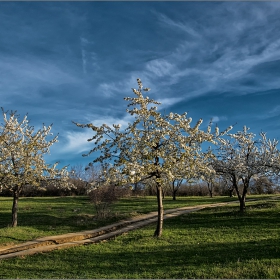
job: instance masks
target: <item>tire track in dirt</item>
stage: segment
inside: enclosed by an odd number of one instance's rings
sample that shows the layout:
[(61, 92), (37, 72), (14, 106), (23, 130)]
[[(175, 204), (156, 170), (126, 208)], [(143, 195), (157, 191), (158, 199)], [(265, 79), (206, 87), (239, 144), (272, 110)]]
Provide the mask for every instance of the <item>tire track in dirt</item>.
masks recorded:
[[(75, 233), (71, 233), (54, 236), (50, 236), (39, 238), (35, 240), (11, 246), (0, 247), (0, 260), (21, 256), (28, 255), (60, 249), (89, 244), (96, 243), (111, 239), (115, 237), (128, 232), (148, 225), (157, 221), (157, 212), (151, 212), (151, 213), (135, 217), (106, 226), (97, 229), (84, 231)], [(231, 203), (235, 203), (239, 201), (232, 201), (223, 203), (207, 204), (195, 206), (190, 206), (173, 209), (165, 210), (164, 215), (164, 219), (176, 217), (180, 215), (198, 211), (205, 208), (209, 208), (227, 205)]]

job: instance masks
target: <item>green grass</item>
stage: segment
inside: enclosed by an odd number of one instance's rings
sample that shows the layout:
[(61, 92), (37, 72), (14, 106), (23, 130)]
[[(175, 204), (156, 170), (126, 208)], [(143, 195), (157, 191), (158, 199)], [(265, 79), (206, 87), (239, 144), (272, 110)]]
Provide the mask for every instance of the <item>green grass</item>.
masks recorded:
[[(104, 220), (96, 219), (94, 207), (90, 202), (88, 197), (34, 197), (28, 198), (24, 197), (19, 199), (18, 224), (16, 228), (7, 227), (11, 221), (11, 216), (12, 198), (0, 197), (0, 245), (14, 244), (25, 241), (44, 236), (61, 234), (70, 232), (74, 232), (92, 229), (96, 228), (133, 216), (146, 213), (157, 210), (157, 202), (155, 197), (135, 197), (122, 199), (113, 205), (112, 214), (111, 218)], [(169, 197), (163, 200), (165, 209), (175, 208), (185, 206), (233, 200), (227, 197), (218, 197), (213, 199), (206, 197), (179, 198), (175, 202)]]
[[(5, 245), (14, 244), (34, 239), (40, 237), (67, 233), (93, 229), (133, 216), (151, 212), (157, 210), (157, 204), (156, 197), (134, 197), (122, 199), (113, 205), (112, 214), (111, 218), (104, 220), (96, 219), (94, 207), (90, 202), (88, 197), (33, 197), (29, 198), (23, 197), (19, 199), (18, 223), (18, 227), (14, 228), (9, 227), (11, 220), (11, 216), (12, 198), (0, 197), (0, 245)], [(171, 197), (164, 198), (164, 209), (170, 209), (174, 208), (219, 202), (236, 201), (238, 198), (220, 197), (211, 198), (207, 197), (180, 197), (174, 202)], [(259, 199), (264, 196), (256, 196)]]
[[(120, 278), (238, 278), (266, 278), (275, 279), (280, 277), (280, 243), (279, 239), (280, 227), (279, 213), (280, 209), (280, 201), (271, 199), (267, 201), (263, 200), (247, 203), (247, 212), (241, 215), (238, 211), (238, 205), (206, 209), (189, 214), (166, 220), (164, 224), (163, 236), (159, 239), (152, 237), (156, 225), (149, 226), (118, 237), (113, 240), (97, 244), (77, 247), (13, 259), (9, 259), (0, 261), (0, 278)], [(169, 203), (165, 201), (166, 208), (170, 208)], [(193, 198), (192, 202), (196, 203), (197, 198)], [(118, 206), (121, 212), (121, 202)], [(176, 205), (182, 203), (178, 201)]]

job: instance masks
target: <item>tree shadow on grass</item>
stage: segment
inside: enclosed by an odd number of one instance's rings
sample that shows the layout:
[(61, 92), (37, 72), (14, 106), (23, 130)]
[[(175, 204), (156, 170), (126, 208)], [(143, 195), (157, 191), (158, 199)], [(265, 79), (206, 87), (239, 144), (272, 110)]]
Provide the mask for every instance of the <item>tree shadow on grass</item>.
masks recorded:
[(208, 228), (212, 226), (217, 228), (222, 226), (235, 227), (251, 226), (254, 227), (262, 227), (265, 225), (271, 225), (273, 226), (279, 222), (279, 213), (273, 209), (273, 206), (268, 207), (263, 207), (261, 211), (250, 211), (255, 207), (248, 208), (246, 212), (242, 213), (239, 212), (238, 208), (234, 207), (227, 208), (219, 207), (212, 209), (204, 209), (194, 213), (186, 214), (181, 216), (176, 219), (169, 220), (165, 224), (173, 225), (177, 227), (179, 223), (180, 224), (203, 228)]
[[(25, 259), (8, 260), (1, 263), (1, 269), (8, 265), (17, 264), (17, 270), (6, 275), (2, 274), (7, 278), (14, 278), (18, 276), (22, 278), (35, 278), (39, 275), (43, 278), (181, 278), (227, 278), (231, 276), (235, 278), (270, 278), (268, 272), (269, 268), (261, 268), (257, 271), (256, 266), (273, 260), (279, 263), (280, 241), (277, 234), (279, 226), (279, 212), (269, 208), (264, 209), (260, 212), (253, 211), (241, 216), (230, 208), (205, 210), (169, 219), (164, 222), (164, 232), (162, 238), (156, 239), (152, 237), (153, 225), (117, 238), (110, 242), (73, 248), (30, 256)], [(210, 234), (224, 234), (235, 236), (229, 241), (220, 241), (218, 237)], [(66, 223), (66, 218), (57, 218), (59, 222)], [(240, 274), (230, 274), (230, 272), (240, 269)], [(205, 236), (200, 236), (200, 229), (207, 232)], [(255, 268), (250, 271), (251, 263), (255, 263)], [(265, 230), (269, 231), (266, 235), (261, 235)], [(254, 236), (259, 230), (261, 234)], [(280, 273), (273, 275), (279, 277)], [(213, 270), (210, 274), (209, 268)], [(205, 239), (208, 233), (209, 238)], [(241, 271), (244, 265), (244, 272)], [(246, 231), (243, 226), (247, 226)], [(220, 240), (224, 240), (222, 235)], [(222, 271), (219, 275), (217, 271)], [(27, 214), (23, 217), (28, 218)]]
[[(62, 227), (64, 226), (70, 229), (73, 228), (73, 230), (81, 227), (82, 226), (77, 224), (82, 218), (77, 214), (69, 215), (66, 217), (59, 217), (51, 214), (35, 213), (27, 213), (22, 212), (18, 213), (18, 226), (27, 227), (31, 227), (35, 229), (41, 229), (49, 227), (56, 227), (60, 226)], [(0, 228), (6, 227), (9, 226), (12, 217), (10, 213), (1, 214)]]
[[(50, 197), (52, 198), (47, 197), (43, 198), (39, 197), (25, 197), (19, 199), (18, 222), (18, 226), (36, 227), (49, 226), (62, 225), (63, 223), (66, 227), (69, 226), (74, 226), (80, 219), (79, 214), (88, 214), (94, 212), (94, 208), (89, 203), (89, 199), (86, 197)], [(6, 202), (5, 206), (1, 208), (0, 228), (6, 227), (11, 224), (12, 216), (12, 199), (6, 201), (11, 202), (9, 206)], [(3, 201), (1, 197), (0, 203)]]
[[(279, 245), (279, 241), (274, 239), (269, 239), (262, 242), (254, 244), (252, 242), (232, 243), (215, 243), (188, 245), (162, 245), (160, 240), (153, 245), (147, 247), (141, 243), (135, 246), (133, 250), (124, 246), (119, 246), (122, 244), (111, 242), (109, 251), (103, 244), (85, 246), (33, 256), (26, 257), (26, 260), (10, 260), (8, 264), (12, 265), (16, 261), (20, 277), (27, 277), (34, 278), (29, 266), (25, 266), (25, 262), (31, 263), (37, 267), (34, 275), (39, 275), (46, 277), (71, 278), (124, 278), (124, 276), (130, 278), (204, 278), (207, 273), (206, 267), (224, 267), (228, 267), (229, 271), (236, 268), (242, 264), (254, 260), (279, 259), (279, 253), (275, 244)], [(246, 272), (242, 278), (252, 278), (261, 277), (261, 274), (257, 275)], [(211, 274), (210, 277), (219, 277), (219, 275)], [(121, 238), (125, 241), (126, 237)], [(49, 272), (53, 273), (50, 277)], [(38, 265), (43, 263), (46, 265)]]
[(26, 240), (13, 237), (1, 236), (0, 234), (0, 239), (4, 238), (3, 239), (5, 238), (11, 240), (13, 240), (19, 242), (25, 242)]

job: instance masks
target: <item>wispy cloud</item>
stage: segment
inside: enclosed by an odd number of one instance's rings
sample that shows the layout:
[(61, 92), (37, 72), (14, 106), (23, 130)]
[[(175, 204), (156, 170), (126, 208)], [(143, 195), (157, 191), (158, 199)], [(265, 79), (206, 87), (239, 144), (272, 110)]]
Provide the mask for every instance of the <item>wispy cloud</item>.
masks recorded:
[[(67, 153), (71, 153), (77, 155), (83, 152), (89, 152), (93, 147), (92, 142), (86, 141), (94, 136), (94, 132), (90, 129), (86, 128), (82, 129), (81, 127), (81, 131), (66, 131), (63, 137), (62, 143), (58, 146), (61, 146), (56, 151), (56, 153), (63, 154)], [(106, 124), (111, 127), (114, 124), (121, 124), (121, 130), (126, 128), (129, 122), (133, 122), (134, 117), (130, 115), (127, 115), (122, 119), (115, 118), (111, 116), (100, 118), (100, 116), (95, 117), (91, 115), (92, 116), (87, 116), (87, 119), (93, 119), (87, 123), (91, 123), (96, 126), (100, 126)]]
[(263, 120), (265, 120), (280, 116), (280, 105), (277, 105), (272, 108), (268, 109), (267, 109), (261, 114), (256, 114), (256, 119)]
[(85, 74), (87, 74), (87, 63), (85, 50), (82, 48), (81, 49), (82, 60), (83, 72)]
[(147, 63), (146, 65), (146, 69), (151, 72), (155, 75), (159, 77), (170, 75), (171, 72), (175, 70), (174, 67), (175, 69), (174, 65), (166, 60), (162, 59), (156, 59), (152, 61)]
[(184, 98), (165, 98), (161, 99), (158, 99), (158, 102), (162, 103), (160, 105), (160, 109), (168, 108), (169, 107), (181, 101)]
[[(57, 64), (53, 63), (53, 61), (43, 60), (45, 59), (29, 55), (24, 58), (17, 56), (9, 56), (9, 57), (0, 55), (1, 62), (0, 67), (0, 71), (4, 73), (5, 79), (1, 79), (0, 84), (8, 87), (9, 84), (12, 87), (22, 87), (22, 83), (26, 86), (32, 82), (36, 87), (36, 83), (40, 84), (43, 82), (50, 85), (54, 85), (72, 81), (73, 82), (80, 82), (79, 78), (70, 70), (66, 68), (61, 67)], [(12, 83), (12, 77), (14, 78)]]
[(88, 39), (84, 37), (80, 37), (81, 53), (82, 64), (83, 72), (84, 74), (88, 74), (89, 70), (92, 74), (93, 73), (99, 69), (100, 69), (100, 67), (97, 62), (97, 56), (96, 52), (93, 51), (93, 45), (95, 44)]
[[(162, 13), (157, 13), (158, 21), (168, 27), (185, 32), (192, 35), (192, 39), (183, 36), (178, 45), (169, 58), (172, 62), (173, 68), (167, 79), (178, 82), (189, 77), (199, 77), (199, 81), (204, 81), (189, 86), (189, 92), (188, 97), (201, 95), (213, 90), (234, 90), (234, 83), (236, 86), (236, 80), (243, 77), (249, 72), (251, 68), (262, 63), (273, 60), (278, 59), (280, 55), (279, 38), (269, 30), (274, 28), (272, 24), (270, 28), (268, 15), (274, 16), (280, 5), (272, 6), (263, 4), (263, 8), (252, 4), (242, 4), (237, 9), (236, 5), (229, 3), (221, 4), (213, 10), (208, 9), (204, 18), (206, 24), (203, 25), (199, 20), (195, 22), (186, 17), (185, 20), (172, 18)], [(255, 86), (251, 88), (247, 85), (244, 89), (243, 94), (256, 90)], [(219, 14), (219, 26), (216, 19), (211, 21), (215, 13)], [(263, 89), (271, 85), (272, 80), (263, 84)], [(248, 12), (248, 5), (250, 5), (250, 12)], [(262, 32), (265, 25), (266, 32)], [(214, 42), (213, 38), (220, 38)], [(248, 33), (247, 37), (243, 36)]]
[(220, 122), (218, 121), (223, 121), (227, 120), (227, 117), (223, 116), (213, 116), (212, 118), (212, 122), (215, 123)]
[(98, 90), (101, 92), (102, 92), (103, 95), (108, 98), (113, 96), (116, 91), (118, 91), (118, 87), (115, 82), (111, 83), (102, 83), (98, 86)]
[(59, 152), (63, 154), (64, 153), (71, 153), (74, 155), (76, 155), (86, 151), (90, 151), (91, 147), (93, 146), (92, 143), (88, 142), (87, 139), (90, 139), (93, 135), (92, 131), (88, 129), (80, 132), (72, 131), (67, 131), (65, 137), (64, 135), (64, 139), (66, 140), (62, 141), (67, 143), (63, 143), (63, 147), (62, 148), (61, 147)]
[(179, 30), (184, 32), (195, 37), (200, 37), (200, 35), (194, 28), (189, 25), (189, 23), (180, 21), (177, 20), (177, 21), (170, 18), (164, 14), (157, 12), (154, 13), (157, 15), (159, 22), (163, 23), (164, 25), (169, 27), (172, 28), (177, 31)]
[[(279, 75), (280, 71), (280, 41), (278, 33), (280, 25), (280, 2), (144, 2), (118, 2), (110, 4), (92, 1), (79, 4), (74, 2), (69, 3), (37, 2), (32, 3), (16, 2), (0, 4), (0, 86), (2, 106), (18, 110), (22, 115), (29, 111), (32, 118), (32, 125), (54, 122), (54, 129), (60, 133), (60, 142), (53, 150), (62, 158), (67, 155), (76, 155), (89, 150), (92, 144), (86, 141), (92, 136), (91, 130), (72, 128), (71, 119), (82, 123), (91, 122), (98, 126), (104, 124), (121, 124), (124, 128), (134, 117), (125, 114), (126, 104), (122, 97), (133, 96), (131, 88), (138, 88), (136, 78), (141, 78), (144, 87), (150, 87), (151, 91), (142, 93), (162, 103), (157, 109), (181, 111), (187, 107), (193, 115), (198, 109), (199, 116), (206, 120), (213, 116), (213, 122), (229, 121), (234, 124), (233, 116), (245, 122), (253, 119), (257, 122), (268, 117), (277, 119), (279, 107), (275, 97), (280, 87)], [(246, 99), (248, 106), (254, 107), (251, 96), (263, 90), (258, 102), (267, 103), (265, 107), (259, 106), (258, 112), (240, 103)], [(272, 89), (276, 91), (270, 94), (272, 100), (264, 99)], [(145, 21), (134, 20), (144, 17)]]
[(105, 116), (101, 118), (99, 117), (101, 116), (95, 116), (97, 117), (90, 116), (91, 119), (93, 119), (89, 122), (96, 126), (100, 126), (104, 124), (106, 124), (112, 127), (113, 124), (120, 124), (122, 128), (122, 129), (126, 128), (128, 123), (131, 122), (133, 122), (134, 118), (134, 117), (128, 114), (127, 114), (122, 118), (115, 118), (111, 116)]

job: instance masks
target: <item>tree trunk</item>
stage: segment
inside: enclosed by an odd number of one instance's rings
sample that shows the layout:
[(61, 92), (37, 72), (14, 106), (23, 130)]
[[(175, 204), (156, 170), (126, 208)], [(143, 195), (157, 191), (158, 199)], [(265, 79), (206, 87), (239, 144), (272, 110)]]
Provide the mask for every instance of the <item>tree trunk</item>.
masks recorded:
[(162, 196), (163, 200), (165, 197), (165, 193), (163, 189), (162, 190)]
[(14, 227), (18, 226), (17, 225), (17, 221), (18, 205), (19, 195), (19, 191), (18, 186), (13, 192), (13, 198), (12, 215), (12, 222), (11, 226)]
[(245, 199), (247, 191), (246, 187), (245, 186), (244, 184), (243, 190), (243, 194), (241, 195), (240, 191), (239, 193), (238, 182), (235, 176), (233, 176), (232, 179), (233, 179), (232, 181), (233, 185), (233, 189), (235, 189), (237, 195), (240, 203), (240, 212), (244, 212), (245, 208)]
[(213, 196), (213, 188), (212, 183), (207, 182), (208, 189), (210, 197), (212, 198)]
[(246, 196), (249, 186), (249, 180), (247, 179), (244, 180), (243, 189), (242, 196), (240, 202), (240, 212), (244, 212), (246, 210), (245, 199), (246, 201)]
[(245, 203), (246, 195), (247, 191), (244, 192), (244, 190), (243, 190), (243, 194), (241, 195), (238, 189), (239, 188), (235, 188), (237, 193), (240, 205), (240, 212), (244, 212), (245, 210)]
[(239, 199), (240, 203), (240, 212), (244, 212), (245, 210), (245, 206), (246, 208), (245, 203), (245, 197), (242, 196), (240, 200)]
[(176, 200), (176, 194), (177, 190), (173, 190), (172, 194), (173, 200)]
[(163, 221), (163, 210), (162, 193), (162, 188), (161, 186), (157, 186), (157, 194), (158, 210), (158, 214), (157, 227), (154, 233), (155, 238), (156, 237), (160, 237), (162, 235)]

